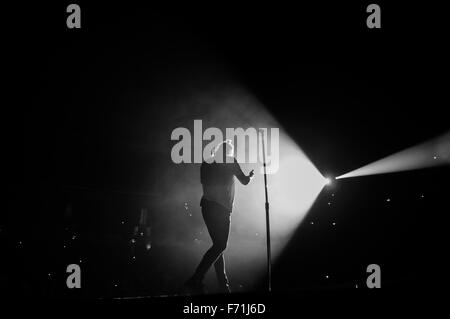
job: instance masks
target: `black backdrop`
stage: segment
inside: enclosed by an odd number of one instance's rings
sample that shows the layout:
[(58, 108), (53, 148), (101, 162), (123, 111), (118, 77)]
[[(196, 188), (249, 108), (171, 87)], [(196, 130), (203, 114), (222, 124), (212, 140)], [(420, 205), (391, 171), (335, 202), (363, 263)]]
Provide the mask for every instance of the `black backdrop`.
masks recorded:
[[(16, 270), (7, 280), (19, 294), (30, 291), (52, 296), (65, 289), (44, 279), (48, 269), (58, 269), (79, 252), (60, 255), (56, 247), (65, 242), (66, 206), (70, 200), (89, 212), (75, 217), (81, 232), (102, 238), (97, 247), (83, 242), (76, 249), (95, 256), (103, 243), (127, 237), (131, 229), (113, 229), (124, 217), (133, 225), (137, 213), (111, 214), (113, 210), (138, 212), (140, 196), (135, 193), (149, 188), (149, 181), (157, 178), (158, 155), (167, 149), (156, 148), (150, 152), (129, 149), (131, 143), (144, 139), (148, 127), (138, 123), (143, 111), (139, 102), (150, 96), (173, 90), (167, 83), (189, 80), (185, 74), (216, 67), (219, 73), (227, 69), (261, 101), (318, 167), (325, 167), (331, 174), (338, 175), (443, 133), (449, 128), (444, 102), (437, 97), (443, 88), (439, 83), (430, 87), (437, 73), (444, 73), (442, 39), (432, 21), (416, 19), (418, 7), (396, 7), (383, 3), (382, 30), (368, 30), (365, 26), (365, 4), (329, 4), (287, 6), (227, 4), (160, 7), (125, 4), (95, 4), (82, 2), (82, 30), (68, 30), (65, 26), (65, 4), (38, 6), (39, 25), (25, 42), (26, 70), (25, 82), (31, 84), (22, 93), (33, 101), (18, 108), (23, 129), (23, 188), (13, 198), (8, 225), (2, 226), (2, 231), (19, 257), (3, 266)], [(439, 271), (435, 264), (440, 254), (437, 228), (448, 208), (446, 196), (448, 167), (343, 181), (335, 186), (339, 197), (334, 213), (339, 216), (337, 229), (328, 223), (336, 218), (324, 212), (328, 201), (317, 202), (308, 217), (318, 225), (313, 230), (306, 220), (275, 267), (274, 289), (282, 291), (348, 287), (363, 283), (366, 275), (362, 264), (381, 263), (386, 286), (402, 289), (430, 282), (429, 266)], [(155, 291), (132, 283), (124, 294), (158, 294), (166, 282), (141, 270), (129, 270), (147, 275)], [(89, 296), (109, 295), (112, 285), (107, 276), (82, 293)], [(153, 107), (144, 114), (156, 120), (151, 129), (159, 130), (158, 119), (171, 115), (169, 111)], [(333, 265), (333, 281), (325, 281), (322, 275), (329, 271), (319, 265)], [(116, 260), (111, 246), (97, 262)], [(155, 197), (154, 202), (164, 203), (164, 193), (145, 194)], [(111, 273), (128, 272), (118, 261)], [(30, 258), (41, 261), (33, 271), (28, 266)], [(28, 272), (31, 283), (15, 279)], [(23, 252), (19, 241), (34, 243)], [(104, 189), (122, 191), (121, 195), (102, 193)], [(419, 13), (428, 17), (428, 10)]]

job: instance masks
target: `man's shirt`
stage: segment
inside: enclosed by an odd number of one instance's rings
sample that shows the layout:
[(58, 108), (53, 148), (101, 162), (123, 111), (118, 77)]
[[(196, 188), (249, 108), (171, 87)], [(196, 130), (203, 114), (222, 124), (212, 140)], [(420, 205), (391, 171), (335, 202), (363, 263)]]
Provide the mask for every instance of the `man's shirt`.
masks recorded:
[(230, 163), (203, 162), (201, 166), (201, 181), (203, 188), (203, 195), (202, 200), (212, 201), (222, 206), (231, 212), (233, 207), (235, 190), (234, 177), (236, 177), (244, 185), (249, 183), (250, 178), (243, 173), (240, 166), (234, 157)]

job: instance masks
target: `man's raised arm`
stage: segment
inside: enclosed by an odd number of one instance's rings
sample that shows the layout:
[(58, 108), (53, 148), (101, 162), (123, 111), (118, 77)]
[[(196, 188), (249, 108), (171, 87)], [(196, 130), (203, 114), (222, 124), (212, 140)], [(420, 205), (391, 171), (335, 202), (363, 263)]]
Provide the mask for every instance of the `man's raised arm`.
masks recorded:
[(245, 175), (242, 170), (239, 164), (235, 158), (234, 163), (234, 174), (237, 178), (243, 185), (247, 185), (250, 181), (254, 175), (254, 170), (251, 171), (248, 176)]

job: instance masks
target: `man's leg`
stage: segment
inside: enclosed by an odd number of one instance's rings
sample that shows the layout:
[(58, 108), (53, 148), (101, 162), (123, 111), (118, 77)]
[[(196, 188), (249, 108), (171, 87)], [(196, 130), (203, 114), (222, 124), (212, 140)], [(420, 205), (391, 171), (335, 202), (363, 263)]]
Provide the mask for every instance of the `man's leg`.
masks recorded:
[[(203, 257), (194, 274), (191, 280), (197, 282), (201, 282), (209, 268), (211, 267), (222, 254), (226, 248), (228, 239), (230, 223), (230, 216), (226, 211), (216, 204), (210, 204), (210, 203), (201, 207), (204, 220), (212, 240), (213, 244)], [(222, 257), (222, 262), (219, 262), (218, 267), (221, 266), (221, 272), (225, 275), (224, 265)]]
[(224, 254), (222, 253), (218, 258), (214, 264), (215, 270), (219, 285), (220, 289), (224, 292), (231, 292), (229, 286), (229, 284), (228, 279), (226, 274), (225, 265)]

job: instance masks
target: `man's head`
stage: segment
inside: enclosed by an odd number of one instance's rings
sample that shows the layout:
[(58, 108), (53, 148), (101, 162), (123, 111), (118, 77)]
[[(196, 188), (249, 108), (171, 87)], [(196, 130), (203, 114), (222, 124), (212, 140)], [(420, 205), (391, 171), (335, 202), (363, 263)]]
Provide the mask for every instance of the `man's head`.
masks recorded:
[(213, 155), (216, 159), (215, 158), (216, 162), (220, 162), (217, 160), (221, 158), (225, 159), (228, 155), (228, 157), (233, 157), (234, 155), (234, 147), (231, 140), (225, 140), (217, 145), (214, 150)]

